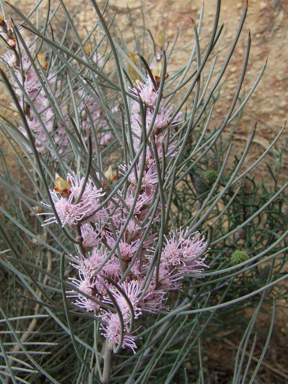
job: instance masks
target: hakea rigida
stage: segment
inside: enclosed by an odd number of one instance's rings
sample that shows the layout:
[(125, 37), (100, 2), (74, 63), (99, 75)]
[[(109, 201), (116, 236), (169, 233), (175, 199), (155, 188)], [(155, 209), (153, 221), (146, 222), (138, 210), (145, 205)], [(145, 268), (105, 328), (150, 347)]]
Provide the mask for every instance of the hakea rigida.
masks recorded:
[[(67, 174), (67, 181), (57, 175), (55, 189), (50, 193), (62, 225), (76, 229), (81, 245), (72, 265), (78, 270), (79, 278), (72, 278), (71, 283), (78, 289), (69, 292), (69, 296), (75, 298), (75, 304), (81, 308), (94, 313), (101, 321), (102, 335), (115, 345), (124, 348), (129, 346), (135, 353), (136, 346), (134, 338), (135, 330), (131, 329), (131, 324), (145, 312), (155, 313), (159, 310), (169, 310), (164, 298), (168, 292), (182, 289), (181, 280), (185, 274), (193, 274), (196, 278), (206, 266), (204, 262), (207, 242), (197, 233), (189, 233), (188, 229), (181, 228), (164, 236), (160, 258), (156, 251), (158, 238), (152, 229), (155, 222), (159, 220), (161, 210), (157, 208), (152, 219), (150, 208), (152, 203), (156, 201), (158, 190), (158, 177), (154, 151), (155, 147), (159, 161), (169, 152), (173, 157), (178, 150), (172, 151), (176, 144), (169, 137), (174, 126), (180, 123), (180, 113), (171, 123), (172, 105), (165, 106), (162, 99), (152, 130), (150, 126), (159, 94), (155, 88), (149, 76), (146, 83), (136, 82), (132, 91), (145, 106), (146, 120), (146, 127), (142, 126), (139, 103), (134, 100), (131, 106), (131, 121), (134, 151), (139, 151), (143, 128), (150, 132), (144, 158), (140, 154), (138, 163), (133, 167), (125, 163), (121, 168), (122, 175), (128, 173), (129, 185), (124, 194), (119, 190), (105, 207), (101, 205), (105, 191), (98, 188), (90, 178), (83, 187), (84, 179), (79, 175)], [(56, 217), (51, 213), (45, 224), (56, 223)], [(113, 182), (112, 168), (106, 173), (108, 181)], [(155, 254), (158, 258), (155, 264)], [(140, 191), (136, 197), (136, 190)]]

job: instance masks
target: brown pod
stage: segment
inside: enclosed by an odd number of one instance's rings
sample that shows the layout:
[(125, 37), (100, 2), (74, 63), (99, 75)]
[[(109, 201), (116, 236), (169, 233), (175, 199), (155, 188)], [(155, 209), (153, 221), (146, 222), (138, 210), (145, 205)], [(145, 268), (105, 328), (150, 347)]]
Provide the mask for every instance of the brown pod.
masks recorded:
[(247, 195), (247, 197), (253, 192), (254, 188), (253, 182), (248, 179), (244, 178), (243, 178), (239, 180), (237, 184), (237, 187), (241, 187), (238, 192), (237, 195), (239, 196), (243, 193), (246, 198)]
[(237, 232), (237, 237), (240, 237), (238, 238), (245, 241), (247, 237), (245, 230), (242, 228), (240, 228)]
[(282, 209), (282, 213), (286, 221), (287, 219), (288, 221), (288, 205), (286, 202), (284, 205), (283, 203)]
[(211, 170), (218, 171), (218, 161), (216, 156), (214, 155), (209, 159), (208, 164), (208, 169)]

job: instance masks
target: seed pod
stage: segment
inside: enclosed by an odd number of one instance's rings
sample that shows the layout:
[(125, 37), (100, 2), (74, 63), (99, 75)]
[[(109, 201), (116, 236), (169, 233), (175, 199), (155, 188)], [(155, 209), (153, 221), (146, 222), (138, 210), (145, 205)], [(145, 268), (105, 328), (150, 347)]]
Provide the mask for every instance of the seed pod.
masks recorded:
[(214, 184), (216, 181), (218, 177), (218, 172), (215, 171), (211, 169), (211, 170), (206, 171), (205, 174), (205, 180), (210, 184)]
[(197, 176), (190, 174), (190, 175), (192, 182), (197, 194), (200, 195), (206, 192), (207, 191), (209, 187), (207, 185), (203, 180), (203, 179)]
[(237, 250), (233, 252), (231, 256), (231, 264), (233, 265), (237, 265), (248, 260), (249, 259), (248, 255), (245, 252)]
[(245, 197), (247, 197), (253, 192), (254, 186), (251, 180), (244, 178), (243, 178), (239, 180), (237, 184), (237, 187), (241, 187), (237, 194), (238, 196), (242, 194), (243, 193)]
[(214, 155), (209, 159), (208, 164), (208, 169), (211, 170), (216, 171), (217, 173), (218, 169), (218, 161), (216, 156)]
[(288, 205), (286, 202), (284, 205), (283, 203), (282, 209), (282, 213), (286, 221), (287, 219), (288, 221)]
[(240, 237), (238, 238), (245, 241), (247, 237), (245, 230), (242, 228), (238, 230), (237, 233), (237, 237)]

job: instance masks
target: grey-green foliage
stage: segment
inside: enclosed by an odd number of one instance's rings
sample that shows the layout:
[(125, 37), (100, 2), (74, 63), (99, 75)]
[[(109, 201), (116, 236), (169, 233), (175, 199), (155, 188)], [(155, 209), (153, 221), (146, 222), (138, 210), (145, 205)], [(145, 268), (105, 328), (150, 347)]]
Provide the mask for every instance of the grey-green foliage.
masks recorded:
[[(165, 221), (154, 227), (164, 235), (164, 225), (169, 229), (189, 226), (191, 232), (200, 231), (210, 239), (210, 250), (206, 260), (209, 268), (202, 273), (202, 279), (186, 278), (183, 292), (174, 292), (167, 299), (171, 307), (169, 312), (143, 316), (136, 337), (138, 349), (135, 354), (124, 351), (114, 356), (111, 383), (135, 383), (206, 382), (203, 356), (210, 341), (225, 329), (236, 335), (242, 328), (242, 335), (235, 361), (234, 375), (229, 379), (233, 383), (253, 383), (268, 346), (275, 318), (276, 298), (287, 298), (287, 290), (282, 283), (288, 276), (281, 270), (287, 258), (285, 203), (287, 199), (280, 175), (281, 163), (286, 143), (280, 151), (273, 148), (282, 131), (258, 160), (245, 171), (242, 167), (254, 136), (253, 130), (241, 157), (233, 160), (231, 139), (239, 121), (243, 108), (260, 80), (264, 67), (251, 90), (243, 97), (242, 87), (248, 60), (251, 42), (249, 34), (243, 69), (228, 112), (221, 125), (208, 134), (208, 128), (215, 115), (214, 108), (226, 68), (236, 46), (248, 11), (244, 9), (237, 33), (224, 63), (216, 68), (217, 53), (214, 47), (223, 29), (218, 24), (220, 5), (218, 0), (215, 12), (215, 22), (210, 33), (207, 46), (203, 46), (202, 20), (205, 15), (202, 9), (193, 44), (189, 48), (192, 54), (185, 66), (171, 72), (169, 78), (161, 84), (165, 100), (174, 102), (174, 116), (182, 110), (183, 123), (175, 131), (179, 152), (160, 164), (165, 175), (160, 193), (165, 206)], [(94, 30), (82, 41), (64, 4), (60, 2), (55, 8), (48, 6), (46, 21), (34, 24), (16, 8), (12, 9), (23, 19), (23, 26), (33, 34), (39, 48), (47, 53), (48, 67), (46, 74), (37, 63), (35, 55), (30, 57), (56, 119), (64, 125), (68, 142), (65, 157), (53, 140), (55, 133), (46, 131), (47, 142), (42, 153), (37, 152), (33, 133), (25, 137), (17, 128), (26, 124), (23, 107), (26, 103), (35, 108), (25, 93), (17, 111), (13, 89), (8, 80), (13, 71), (2, 72), (2, 81), (14, 103), (15, 117), (2, 117), (0, 124), (2, 133), (10, 147), (9, 153), (1, 148), (1, 162), (0, 183), (6, 190), (7, 198), (1, 208), (1, 256), (2, 299), (0, 382), (27, 383), (49, 382), (58, 383), (100, 383), (103, 363), (103, 339), (100, 334), (98, 321), (90, 314), (72, 305), (64, 293), (72, 288), (68, 278), (76, 275), (69, 263), (71, 254), (75, 253), (75, 233), (60, 226), (43, 226), (43, 216), (37, 214), (49, 204), (49, 188), (53, 188), (55, 171), (62, 175), (75, 170), (91, 176), (96, 185), (102, 185), (99, 175), (112, 164), (115, 168), (123, 162), (135, 164), (135, 154), (133, 150), (129, 108), (133, 97), (130, 91), (133, 81), (130, 77), (128, 63), (144, 81), (146, 68), (140, 59), (134, 62), (129, 54), (125, 40), (107, 6), (103, 8), (91, 1), (98, 14)], [(251, 359), (245, 360), (245, 352), (249, 349), (263, 301), (272, 302), (271, 326), (267, 332), (267, 340), (258, 364), (250, 369)], [(108, 145), (100, 147), (99, 130), (92, 130), (90, 139), (83, 130), (83, 105), (92, 99), (98, 103), (106, 129), (111, 131), (113, 139)], [(155, 44), (146, 29), (138, 26), (130, 15), (135, 34), (135, 52), (139, 52), (149, 64), (154, 60)], [(274, 158), (274, 165), (268, 167), (267, 179), (261, 182), (254, 180), (253, 169), (269, 151)], [(119, 189), (125, 189), (126, 178), (120, 175), (112, 186), (106, 178), (109, 192), (106, 202), (116, 196)], [(167, 48), (164, 34), (164, 50), (159, 51), (164, 63), (177, 52), (178, 34), (173, 44)], [(249, 258), (233, 266), (230, 260), (231, 255), (239, 251), (245, 252)], [(57, 32), (57, 14), (60, 10), (66, 17), (63, 35)], [(212, 158), (217, 160), (213, 183), (205, 179)], [(47, 80), (48, 73), (57, 75), (58, 93), (52, 91)], [(255, 308), (254, 315), (246, 322), (242, 314), (246, 306)], [(104, 60), (100, 67), (92, 61), (93, 52), (100, 53)], [(231, 132), (229, 140), (224, 143), (220, 134), (229, 126)], [(185, 366), (189, 360), (194, 370), (187, 371)], [(45, 132), (45, 125), (38, 112), (38, 118)], [(185, 111), (186, 100), (193, 107)], [(108, 18), (110, 24), (104, 24), (103, 14)], [(15, 28), (15, 34), (21, 41), (21, 35)], [(251, 355), (257, 342), (253, 339)], [(210, 62), (208, 74), (205, 69)], [(95, 145), (92, 152), (92, 139)]]

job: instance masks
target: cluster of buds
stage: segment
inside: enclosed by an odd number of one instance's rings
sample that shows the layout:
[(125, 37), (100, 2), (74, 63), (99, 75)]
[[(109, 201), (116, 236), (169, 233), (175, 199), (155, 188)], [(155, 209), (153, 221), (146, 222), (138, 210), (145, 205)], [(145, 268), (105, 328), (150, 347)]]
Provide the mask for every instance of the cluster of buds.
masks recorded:
[[(176, 153), (175, 143), (171, 139), (173, 127), (180, 123), (180, 114), (171, 119), (173, 106), (164, 104), (154, 82), (148, 76), (146, 84), (136, 81), (132, 92), (139, 97), (139, 102), (134, 100), (131, 105), (131, 122), (134, 148), (135, 152), (141, 151), (138, 162), (134, 166), (127, 164), (121, 166), (122, 173), (127, 176), (129, 183), (123, 192), (119, 190), (106, 205), (102, 204), (107, 183), (103, 184), (104, 190), (97, 188), (91, 177), (85, 180), (78, 175), (68, 175), (66, 181), (56, 174), (56, 186), (51, 193), (55, 208), (63, 226), (76, 229), (79, 246), (78, 254), (74, 258), (73, 266), (78, 270), (79, 278), (70, 280), (77, 289), (69, 292), (69, 296), (75, 298), (75, 304), (88, 311), (92, 311), (101, 321), (102, 335), (119, 348), (129, 347), (135, 352), (136, 344), (133, 330), (134, 322), (145, 312), (155, 313), (160, 310), (169, 309), (165, 302), (165, 295), (170, 291), (182, 289), (181, 281), (186, 273), (198, 278), (205, 265), (204, 261), (207, 250), (207, 243), (199, 233), (190, 233), (188, 229), (180, 228), (162, 237), (161, 245), (153, 224), (159, 220), (161, 210), (158, 202), (159, 174), (156, 163)], [(115, 178), (111, 166), (105, 174), (106, 180), (112, 184)], [(51, 213), (45, 224), (56, 223), (55, 215)], [(144, 104), (145, 118), (140, 114), (140, 103)], [(145, 151), (141, 149), (143, 142), (143, 135), (147, 136)], [(157, 100), (159, 105), (159, 111), (155, 110)], [(156, 209), (151, 210), (152, 204)], [(99, 175), (94, 176), (100, 180)]]

